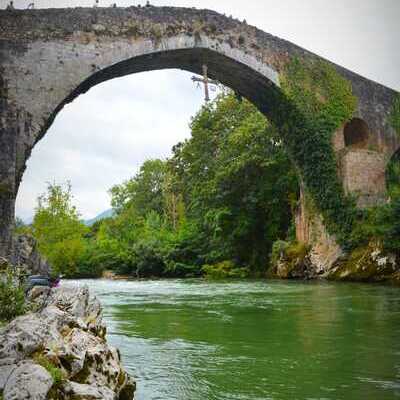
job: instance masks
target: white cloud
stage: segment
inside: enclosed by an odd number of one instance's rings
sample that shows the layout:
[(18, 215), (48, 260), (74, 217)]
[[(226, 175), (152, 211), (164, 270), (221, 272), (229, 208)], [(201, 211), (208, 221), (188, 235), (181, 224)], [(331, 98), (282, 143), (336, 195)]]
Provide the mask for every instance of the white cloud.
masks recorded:
[(191, 118), (203, 104), (203, 91), (195, 87), (188, 72), (173, 70), (164, 70), (137, 74), (108, 81), (93, 88), (87, 93), (79, 97), (61, 111), (43, 139), (35, 146), (22, 182), (17, 200), (17, 214), (26, 220), (32, 216), (37, 196), (46, 190), (46, 182), (60, 182), (71, 181), (77, 207), (85, 218), (90, 218), (110, 207), (107, 191), (114, 185), (132, 176), (144, 160), (151, 158), (165, 158), (170, 155), (172, 146), (188, 137), (190, 133), (188, 125)]

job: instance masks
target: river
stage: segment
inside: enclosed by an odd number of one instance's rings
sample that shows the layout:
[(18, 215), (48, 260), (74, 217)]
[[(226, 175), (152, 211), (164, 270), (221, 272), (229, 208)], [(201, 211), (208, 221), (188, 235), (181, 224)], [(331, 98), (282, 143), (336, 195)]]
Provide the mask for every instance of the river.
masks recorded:
[(120, 349), (125, 367), (138, 381), (136, 400), (341, 400), (385, 400), (400, 399), (400, 292), (398, 288), (376, 285), (338, 283), (271, 281), (243, 281), (211, 282), (199, 280), (121, 281), (96, 280), (66, 281), (64, 285), (87, 284), (102, 302), (109, 342)]

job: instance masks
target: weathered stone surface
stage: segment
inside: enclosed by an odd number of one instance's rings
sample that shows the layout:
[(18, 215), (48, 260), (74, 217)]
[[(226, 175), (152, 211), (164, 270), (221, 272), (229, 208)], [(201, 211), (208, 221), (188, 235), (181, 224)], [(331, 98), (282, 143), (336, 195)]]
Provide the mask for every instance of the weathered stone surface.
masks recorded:
[(400, 267), (395, 255), (386, 253), (378, 243), (371, 243), (368, 245), (357, 249), (352, 252), (345, 258), (338, 261), (335, 266), (325, 273), (324, 277), (331, 280), (345, 280), (352, 281), (375, 282), (389, 282), (398, 283), (398, 278), (400, 274)]
[(24, 362), (14, 369), (10, 375), (4, 388), (3, 396), (5, 400), (45, 400), (49, 391), (53, 384), (53, 379), (46, 369), (39, 365), (32, 363)]
[[(58, 399), (98, 399), (116, 399), (122, 393), (131, 393), (132, 397), (123, 397), (132, 400), (135, 386), (134, 382), (123, 369), (118, 351), (106, 343), (105, 336), (105, 327), (102, 320), (100, 301), (90, 295), (88, 289), (85, 287), (72, 289), (60, 288), (35, 291), (29, 297), (40, 310), (17, 318), (2, 329), (0, 339), (0, 392), (4, 389), (5, 399), (42, 398), (46, 397), (14, 397), (18, 395), (27, 396), (23, 391), (11, 388), (11, 383), (16, 387), (29, 375), (29, 385), (35, 388), (35, 380), (37, 377), (37, 387), (57, 390)], [(47, 382), (39, 372), (44, 369), (38, 365), (45, 360), (64, 377), (65, 384), (53, 389), (52, 382), (48, 388), (43, 382)], [(27, 374), (21, 366), (29, 364), (32, 374)]]
[(111, 390), (109, 388), (95, 385), (81, 384), (75, 382), (67, 381), (63, 386), (63, 392), (68, 396), (67, 399), (82, 400), (115, 400), (115, 393)]
[(343, 253), (340, 247), (333, 236), (328, 233), (325, 227), (321, 216), (310, 203), (306, 198), (303, 187), (301, 187), (300, 198), (300, 203), (295, 214), (296, 230), (296, 237), (299, 242), (309, 245), (311, 249), (308, 258), (308, 263), (307, 270), (312, 269), (314, 275), (320, 275), (329, 270)]
[[(132, 73), (165, 68), (178, 68), (201, 74), (203, 63), (207, 64), (210, 77), (220, 81), (251, 101), (268, 117), (274, 118), (272, 99), (281, 96), (279, 75), (289, 59), (298, 58), (314, 61), (320, 58), (288, 42), (261, 31), (252, 26), (208, 10), (166, 7), (92, 8), (0, 11), (0, 256), (12, 254), (12, 233), (15, 199), (27, 159), (38, 140), (43, 136), (62, 107), (100, 82)], [(348, 78), (358, 99), (357, 116), (367, 123), (371, 133), (367, 144), (377, 147), (380, 152), (389, 155), (399, 148), (400, 141), (388, 122), (388, 115), (396, 92), (335, 65), (340, 74)]]
[(21, 271), (23, 273), (27, 275), (48, 275), (50, 272), (50, 267), (49, 265), (38, 252), (36, 240), (32, 236), (26, 235), (18, 235), (14, 237), (14, 256), (12, 262), (12, 264), (18, 267)]
[(358, 207), (362, 208), (376, 205), (384, 202), (386, 198), (386, 193), (385, 170), (387, 161), (385, 155), (376, 151), (365, 149), (346, 148), (338, 154), (340, 166), (340, 172), (344, 188), (346, 193), (356, 196)]

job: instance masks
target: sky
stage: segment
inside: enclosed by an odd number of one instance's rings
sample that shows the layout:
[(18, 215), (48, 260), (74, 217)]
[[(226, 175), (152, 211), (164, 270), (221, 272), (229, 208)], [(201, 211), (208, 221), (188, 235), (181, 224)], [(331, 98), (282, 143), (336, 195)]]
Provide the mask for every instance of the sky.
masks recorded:
[[(108, 81), (93, 88), (62, 110), (44, 138), (34, 149), (25, 172), (17, 200), (16, 213), (27, 221), (33, 216), (37, 196), (45, 190), (47, 182), (71, 182), (74, 195), (74, 201), (84, 218), (90, 218), (111, 207), (107, 191), (110, 187), (131, 177), (143, 161), (150, 158), (165, 158), (170, 155), (172, 146), (190, 135), (188, 126), (190, 119), (199, 109), (203, 103), (203, 92), (190, 81), (192, 74), (176, 70), (165, 70), (138, 74)], [(150, 4), (207, 8), (239, 18), (265, 31), (290, 41), (302, 47), (373, 80), (400, 91), (400, 0), (241, 0), (152, 0)], [(95, 0), (35, 0), (35, 8), (91, 6)], [(118, 6), (143, 5), (146, 0), (100, 0), (100, 6), (107, 6), (116, 1)], [(13, 0), (16, 8), (25, 8), (32, 0)], [(0, 0), (0, 8), (5, 8), (8, 1)]]

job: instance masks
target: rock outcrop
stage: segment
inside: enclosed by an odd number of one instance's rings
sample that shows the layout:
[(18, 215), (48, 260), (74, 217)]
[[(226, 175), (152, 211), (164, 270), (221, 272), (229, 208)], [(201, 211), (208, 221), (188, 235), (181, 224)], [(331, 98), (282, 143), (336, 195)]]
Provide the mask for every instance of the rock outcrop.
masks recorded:
[(296, 242), (291, 244), (284, 242), (279, 242), (276, 247), (275, 254), (272, 260), (272, 266), (269, 272), (269, 277), (284, 279), (310, 279), (321, 278), (329, 280), (363, 282), (385, 282), (400, 285), (400, 261), (399, 257), (384, 250), (380, 244), (371, 242), (367, 245), (359, 247), (348, 253), (344, 253), (328, 268), (321, 268), (320, 265), (315, 263), (313, 259), (313, 250), (306, 246)]
[(379, 243), (370, 243), (366, 246), (360, 247), (354, 250), (345, 257), (341, 259), (329, 270), (324, 274), (324, 278), (331, 280), (368, 282), (388, 282), (396, 284), (400, 284), (400, 266), (399, 261), (395, 255), (384, 251)]
[(135, 383), (123, 369), (118, 350), (108, 345), (105, 338), (106, 328), (102, 321), (101, 305), (95, 297), (91, 297), (87, 288), (52, 288), (36, 287), (30, 292), (30, 300), (36, 311), (16, 318), (0, 331), (0, 392), (5, 400), (29, 399), (33, 400), (50, 399), (74, 400), (85, 399), (125, 400), (134, 399)]
[(50, 271), (50, 267), (48, 263), (39, 253), (37, 247), (37, 243), (35, 239), (31, 236), (27, 235), (18, 235), (14, 237), (14, 257), (12, 260), (12, 264), (18, 268), (22, 274), (29, 275), (48, 275)]

